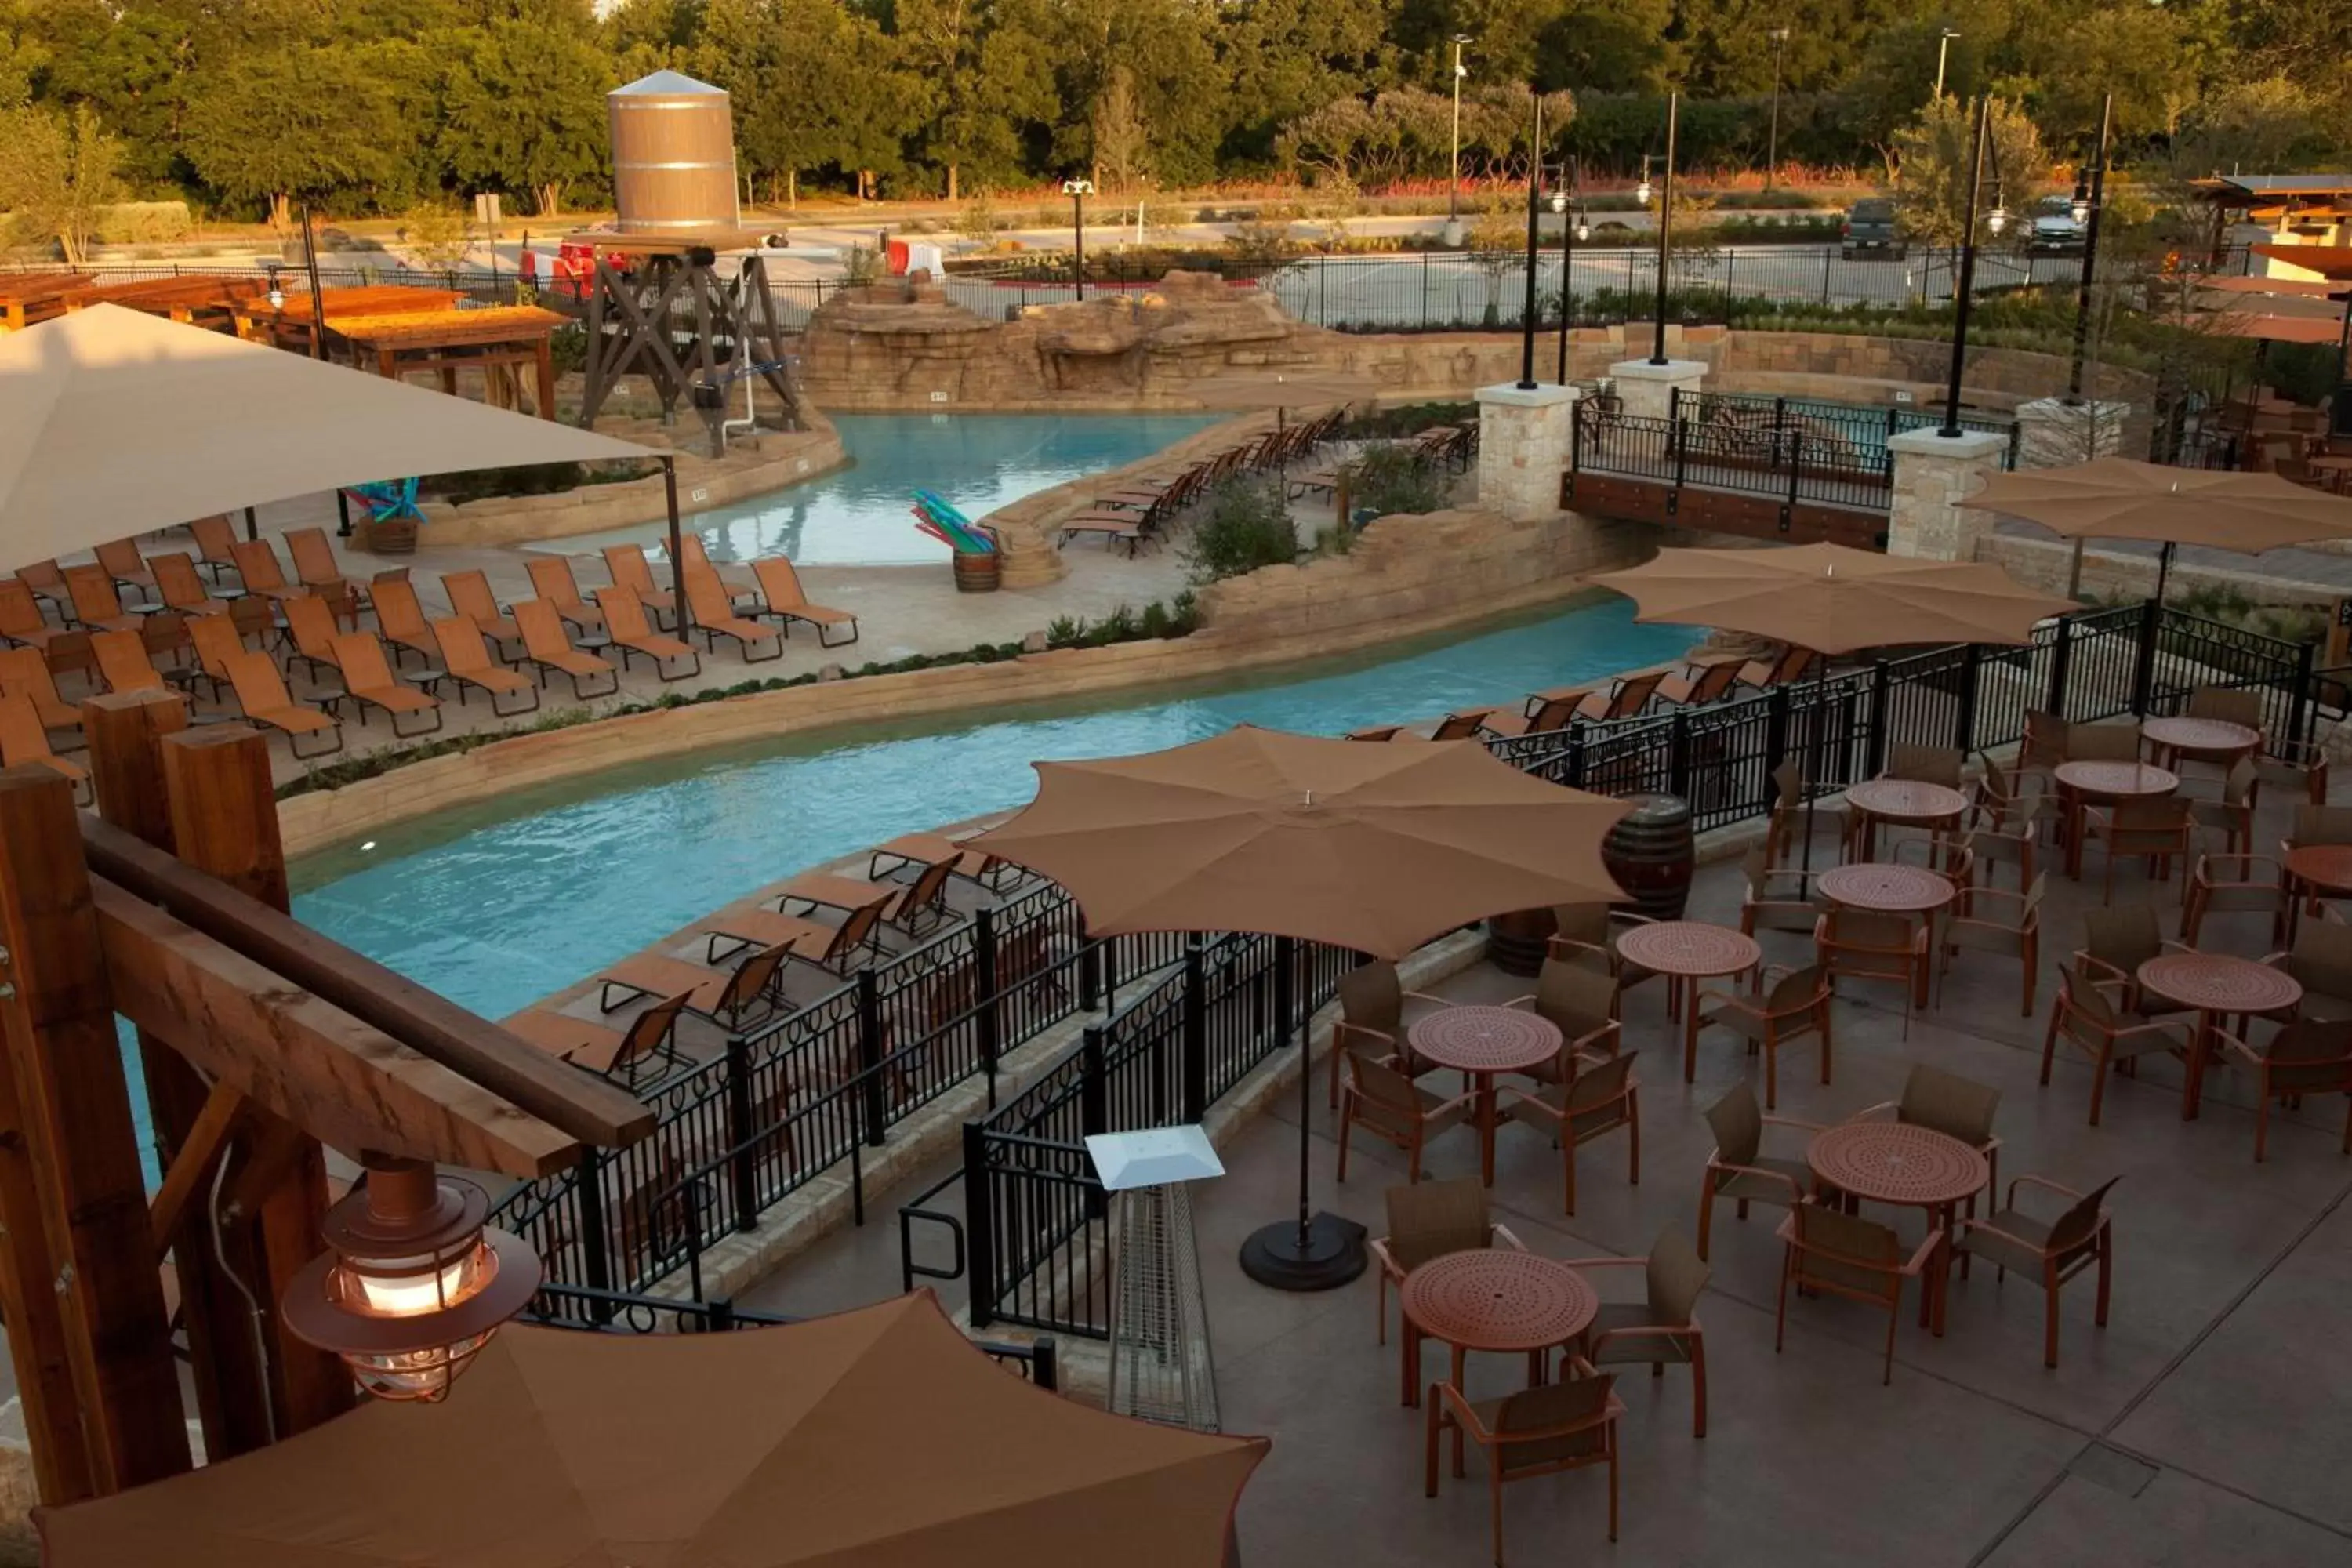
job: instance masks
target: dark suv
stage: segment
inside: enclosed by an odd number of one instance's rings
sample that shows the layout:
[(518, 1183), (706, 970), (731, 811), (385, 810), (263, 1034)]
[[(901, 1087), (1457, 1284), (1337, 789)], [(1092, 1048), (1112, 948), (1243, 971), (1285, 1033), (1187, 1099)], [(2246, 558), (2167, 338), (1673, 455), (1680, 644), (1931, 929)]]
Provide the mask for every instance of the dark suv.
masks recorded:
[(1866, 256), (1900, 261), (1907, 255), (1907, 247), (1898, 233), (1895, 205), (1890, 198), (1867, 198), (1857, 201), (1845, 217), (1842, 229), (1842, 253), (1849, 260)]

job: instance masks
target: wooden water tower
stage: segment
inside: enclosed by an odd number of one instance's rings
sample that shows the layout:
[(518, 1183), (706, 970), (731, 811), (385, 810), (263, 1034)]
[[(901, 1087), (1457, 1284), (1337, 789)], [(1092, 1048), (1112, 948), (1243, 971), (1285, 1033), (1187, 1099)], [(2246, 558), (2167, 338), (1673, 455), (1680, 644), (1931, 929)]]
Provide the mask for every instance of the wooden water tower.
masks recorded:
[(730, 97), (722, 89), (664, 68), (611, 91), (607, 99), (615, 195), (621, 231), (631, 234), (666, 235), (737, 229), (740, 221)]

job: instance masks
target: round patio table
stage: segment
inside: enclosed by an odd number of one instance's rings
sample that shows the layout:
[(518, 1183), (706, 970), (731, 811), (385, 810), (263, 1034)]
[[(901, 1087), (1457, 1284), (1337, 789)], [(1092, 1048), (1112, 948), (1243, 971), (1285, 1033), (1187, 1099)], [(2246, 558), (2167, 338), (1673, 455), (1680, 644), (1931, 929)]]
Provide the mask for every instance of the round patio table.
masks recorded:
[(2142, 736), (2161, 752), (2231, 765), (2241, 756), (2250, 754), (2261, 747), (2262, 736), (2258, 730), (2220, 720), (2179, 717), (2149, 719), (2142, 724)]
[(1445, 1007), (1416, 1020), (1407, 1031), (1411, 1049), (1419, 1058), (1464, 1072), (1476, 1080), (1476, 1124), (1480, 1139), (1482, 1182), (1491, 1186), (1494, 1177), (1494, 1144), (1496, 1118), (1496, 1073), (1526, 1069), (1557, 1057), (1564, 1045), (1561, 1031), (1548, 1019), (1523, 1008), (1492, 1005), (1457, 1005)]
[(1922, 1294), (1921, 1322), (1942, 1333), (1942, 1302), (1951, 1253), (1950, 1232), (1955, 1206), (1984, 1188), (1990, 1179), (1990, 1165), (1982, 1152), (1950, 1136), (1916, 1124), (1871, 1120), (1850, 1121), (1826, 1129), (1811, 1141), (1806, 1162), (1823, 1184), (1864, 1201), (1927, 1209), (1930, 1225), (1941, 1228), (1945, 1237)]
[(1740, 974), (1762, 962), (1762, 949), (1754, 940), (1737, 931), (1704, 922), (1683, 921), (1633, 926), (1616, 939), (1620, 962), (1662, 974), (1667, 981), (1669, 1019), (1679, 1016), (1685, 1023), (1685, 1082), (1694, 1081), (1698, 1018), (1697, 983), (1700, 979)]
[(1817, 875), (1814, 885), (1823, 897), (1852, 909), (1887, 913), (1922, 913), (1943, 908), (1958, 895), (1951, 879), (1929, 868), (1893, 863), (1864, 862), (1838, 867)]
[(1559, 1261), (1506, 1248), (1482, 1248), (1445, 1254), (1408, 1272), (1399, 1293), (1403, 1321), (1402, 1399), (1408, 1406), (1419, 1404), (1419, 1349), (1423, 1336), (1439, 1338), (1451, 1347), (1451, 1381), (1461, 1387), (1466, 1352), (1528, 1354), (1530, 1386), (1545, 1381), (1549, 1349), (1577, 1338), (1595, 1320), (1600, 1305), (1596, 1291), (1578, 1271)]
[(2060, 763), (2053, 771), (2053, 778), (2067, 794), (2067, 876), (2080, 879), (2084, 800), (2086, 795), (2108, 799), (2164, 797), (2179, 788), (2179, 776), (2164, 769), (2138, 762), (2090, 760)]
[(2232, 1016), (2272, 1013), (2292, 1007), (2302, 1000), (2302, 985), (2283, 970), (2242, 957), (2199, 952), (2168, 952), (2142, 963), (2135, 974), (2140, 988), (2200, 1014), (2184, 1083), (2182, 1118), (2189, 1121), (2199, 1115), (2204, 1066), (2210, 1037), (2218, 1020)]
[(1955, 823), (1967, 812), (1968, 798), (1958, 790), (1923, 781), (1885, 778), (1864, 781), (1847, 787), (1845, 798), (1857, 816), (1853, 833), (1865, 858), (1874, 852), (1875, 827), (1881, 822), (1939, 830)]

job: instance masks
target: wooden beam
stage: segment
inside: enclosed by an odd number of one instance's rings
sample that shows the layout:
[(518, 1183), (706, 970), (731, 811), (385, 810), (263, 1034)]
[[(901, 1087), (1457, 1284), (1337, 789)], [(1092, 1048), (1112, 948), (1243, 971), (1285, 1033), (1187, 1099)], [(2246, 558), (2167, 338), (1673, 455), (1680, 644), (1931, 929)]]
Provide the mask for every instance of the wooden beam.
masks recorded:
[(159, 1258), (170, 1249), (187, 1205), (204, 1181), (236, 1126), (247, 1103), (244, 1095), (227, 1083), (216, 1083), (149, 1204), (149, 1227)]
[[(634, 1142), (652, 1131), (654, 1111), (617, 1087), (591, 1078), (427, 989), (188, 866), (96, 818), (85, 816), (81, 826), (92, 868), (139, 898), (158, 905), (189, 925), (584, 1142), (611, 1147)], [(207, 726), (202, 735), (217, 735), (236, 726)]]
[(88, 877), (78, 837), (72, 784), (45, 765), (0, 769), (0, 1029), (30, 1152), (49, 1254), (63, 1299), (66, 1350), (87, 1441), (89, 1484), (103, 1495), (185, 1471), (191, 1460), (158, 1264), (149, 1236), (145, 1191)]
[(100, 932), (119, 1012), (214, 1077), (353, 1157), (373, 1152), (530, 1178), (565, 1168), (577, 1159), (579, 1144), (570, 1136), (100, 878), (93, 884)]

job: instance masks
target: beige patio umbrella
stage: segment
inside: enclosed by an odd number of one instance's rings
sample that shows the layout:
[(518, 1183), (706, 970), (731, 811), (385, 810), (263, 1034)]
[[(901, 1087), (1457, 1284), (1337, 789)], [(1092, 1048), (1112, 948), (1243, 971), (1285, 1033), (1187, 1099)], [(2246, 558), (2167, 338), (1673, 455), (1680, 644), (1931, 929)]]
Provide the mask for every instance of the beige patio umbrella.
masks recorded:
[(310, 1568), (382, 1564), (413, 1568), (927, 1568), (945, 1562), (987, 1568), (1114, 1563), (1125, 1568), (1218, 1568), (1238, 1492), (1268, 1447), (1265, 1439), (1207, 1436), (1108, 1415), (1011, 1378), (954, 1329), (928, 1291), (793, 1326), (705, 1334), (614, 1335), (523, 1326), (502, 1330), (441, 1405), (373, 1404), (271, 1447), (111, 1497), (37, 1514), (50, 1568)]
[[(1475, 741), (1374, 746), (1243, 726), (1211, 739), (1143, 755), (1072, 763), (1037, 762), (1038, 796), (1013, 819), (972, 840), (974, 847), (1050, 876), (1078, 901), (1090, 936), (1150, 931), (1255, 931), (1276, 936), (1275, 1016), (1285, 1033), (1293, 1026), (1294, 941), (1321, 942), (1393, 960), (1469, 921), (1517, 910), (1623, 898), (1601, 860), (1601, 841), (1627, 805), (1554, 784), (1500, 762)], [(1363, 1268), (1362, 1227), (1333, 1215), (1311, 1214), (1307, 1155), (1312, 1099), (1302, 1069), (1298, 1215), (1253, 1234), (1242, 1255), (1251, 1277), (1286, 1289), (1321, 1289), (1347, 1282)]]

